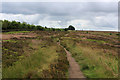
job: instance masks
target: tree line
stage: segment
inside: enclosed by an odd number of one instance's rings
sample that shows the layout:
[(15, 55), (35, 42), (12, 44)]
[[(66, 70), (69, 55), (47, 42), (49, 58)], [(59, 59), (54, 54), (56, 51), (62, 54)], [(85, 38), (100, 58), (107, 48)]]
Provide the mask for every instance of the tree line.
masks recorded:
[(2, 29), (3, 31), (8, 30), (14, 30), (12, 31), (17, 30), (35, 30), (48, 31), (64, 31), (71, 30), (75, 30), (75, 28), (71, 25), (67, 28), (50, 28), (44, 27), (39, 25), (29, 24), (25, 22), (20, 23), (22, 22), (12, 21), (4, 20), (0, 20), (1, 23), (2, 21)]

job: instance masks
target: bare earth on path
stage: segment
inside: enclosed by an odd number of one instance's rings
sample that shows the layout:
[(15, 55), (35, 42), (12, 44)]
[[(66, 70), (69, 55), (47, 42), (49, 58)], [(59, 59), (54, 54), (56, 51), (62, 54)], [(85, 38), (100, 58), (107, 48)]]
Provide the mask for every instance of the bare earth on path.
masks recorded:
[(69, 51), (67, 51), (64, 47), (64, 49), (67, 54), (67, 58), (69, 62), (70, 67), (69, 70), (69, 78), (82, 78), (83, 79), (84, 78), (85, 80), (85, 77), (81, 71), (80, 72), (80, 68), (78, 64), (75, 60), (71, 55)]
[(69, 64), (70, 66), (68, 71), (69, 73), (69, 78), (79, 78), (81, 80), (86, 80), (84, 75), (83, 74), (80, 70), (80, 68), (78, 64), (75, 60), (71, 55), (69, 51), (65, 50), (67, 49), (62, 46), (61, 45), (59, 40), (58, 45), (59, 45), (64, 48), (65, 51), (67, 55), (67, 60), (68, 58)]

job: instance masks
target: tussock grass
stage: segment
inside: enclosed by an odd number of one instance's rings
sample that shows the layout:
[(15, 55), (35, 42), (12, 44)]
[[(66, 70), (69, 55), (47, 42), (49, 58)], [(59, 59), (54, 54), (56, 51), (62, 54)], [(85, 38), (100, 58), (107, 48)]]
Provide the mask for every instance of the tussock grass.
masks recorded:
[(15, 65), (11, 66), (7, 68), (4, 68), (3, 71), (3, 78), (28, 78), (38, 76), (40, 77), (40, 74), (42, 70), (48, 68), (48, 67), (52, 61), (53, 62), (57, 57), (57, 54), (54, 49), (57, 47), (53, 46), (50, 46), (49, 48), (49, 46), (46, 48), (41, 48), (43, 49), (39, 48), (36, 52), (35, 50), (34, 54), (31, 53), (30, 56), (25, 57), (25, 58), (16, 62)]
[[(56, 43), (60, 41), (61, 43), (66, 49), (72, 53), (72, 55), (78, 63), (80, 66), (81, 71), (83, 72), (86, 77), (91, 78), (113, 78), (117, 77), (118, 73), (118, 55), (117, 57), (118, 48), (117, 48), (113, 46), (109, 46), (112, 45), (119, 45), (117, 41), (117, 37), (116, 33), (110, 32), (97, 32), (87, 31), (89, 32), (83, 31), (68, 31), (64, 32), (54, 31), (33, 31), (37, 34), (37, 38), (25, 38), (23, 42), (21, 43), (17, 43), (19, 42), (18, 39), (14, 40), (10, 40), (2, 41), (6, 44), (4, 45), (3, 43), (3, 52), (7, 54), (7, 56), (2, 57), (5, 58), (9, 58), (8, 60), (7, 59), (3, 59), (9, 63), (9, 61), (11, 62), (12, 61), (13, 62), (12, 65), (3, 68), (3, 78), (61, 78), (68, 77), (68, 69), (69, 65), (65, 52), (58, 44)], [(108, 34), (111, 33), (112, 33), (112, 35)], [(27, 44), (24, 43), (28, 42), (27, 43)], [(11, 61), (10, 61), (9, 59), (11, 59)], [(109, 45), (106, 44), (111, 44)], [(15, 55), (10, 55), (13, 54)]]
[[(82, 45), (84, 44), (80, 45), (82, 44), (77, 42), (77, 44), (74, 39), (73, 41), (71, 37), (71, 40), (70, 38), (68, 39), (64, 38), (63, 40), (62, 38), (61, 44), (69, 50), (72, 54), (72, 55), (78, 63), (80, 66), (81, 71), (83, 72), (86, 77), (91, 78), (114, 78), (118, 76), (118, 60), (117, 56), (112, 55), (112, 51), (109, 48), (107, 52), (107, 49), (105, 53), (104, 50), (100, 48), (101, 49), (97, 48), (91, 48), (93, 47), (89, 45), (87, 46)], [(109, 52), (111, 51), (111, 53)]]
[[(67, 77), (67, 75), (66, 75), (68, 71), (68, 64), (69, 66), (67, 59), (64, 49), (63, 49), (59, 46), (58, 46), (56, 42), (60, 39), (58, 38), (52, 37), (48, 37), (42, 36), (42, 37), (34, 39), (25, 39), (26, 41), (24, 42), (30, 43), (26, 45), (28, 46), (18, 48), (23, 50), (24, 55), (17, 56), (20, 58), (14, 62), (13, 65), (7, 66), (9, 67), (5, 67), (1, 70), (3, 70), (3, 74), (2, 77), (5, 78), (58, 78)], [(10, 47), (6, 49), (2, 48), (5, 50), (3, 51), (7, 51), (9, 52)], [(12, 41), (8, 41), (6, 42), (10, 42)], [(15, 44), (14, 42), (11, 44)], [(12, 48), (16, 49), (14, 47), (14, 46)], [(19, 44), (22, 45), (24, 44)], [(13, 53), (12, 51), (11, 54)], [(9, 45), (11, 45), (10, 43)], [(18, 52), (17, 54), (19, 54)], [(9, 55), (8, 57), (10, 57)]]

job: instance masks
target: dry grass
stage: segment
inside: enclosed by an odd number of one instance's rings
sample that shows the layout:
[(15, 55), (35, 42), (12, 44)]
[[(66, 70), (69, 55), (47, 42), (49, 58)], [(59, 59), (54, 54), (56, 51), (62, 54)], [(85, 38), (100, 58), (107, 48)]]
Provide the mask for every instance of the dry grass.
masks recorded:
[[(43, 32), (47, 34), (43, 36), (40, 36), (44, 34), (38, 34), (36, 38), (24, 38), (25, 42), (29, 43), (28, 44), (28, 45), (21, 48), (18, 48), (24, 50), (23, 55), (19, 56), (19, 59), (13, 63), (15, 64), (8, 67), (3, 68), (3, 78), (44, 78), (42, 77), (47, 78), (57, 78), (66, 77), (66, 75), (68, 68), (68, 64), (65, 52), (63, 51), (61, 47), (56, 44), (56, 40), (55, 40), (52, 38), (51, 38), (52, 33), (50, 32), (51, 33)], [(48, 72), (47, 75), (49, 76), (45, 76), (47, 74), (43, 71)], [(48, 35), (51, 37), (46, 37), (44, 37)], [(54, 70), (53, 71), (53, 66), (56, 69)], [(15, 44), (14, 42), (11, 44)], [(12, 48), (14, 48), (15, 49), (13, 45)], [(19, 40), (18, 38), (16, 41)], [(22, 45), (24, 44), (19, 44)], [(6, 56), (9, 57), (11, 56)], [(64, 66), (59, 66), (62, 65)], [(55, 74), (57, 75), (52, 75)], [(56, 73), (57, 72), (59, 73)]]
[[(61, 40), (61, 44), (69, 50), (72, 54), (75, 59), (79, 64), (80, 65), (80, 69), (82, 70), (86, 77), (91, 78), (116, 78), (118, 75), (118, 58), (117, 54), (118, 50), (119, 47), (112, 46), (104, 44), (106, 43), (110, 44), (115, 45), (119, 43), (116, 41), (118, 43), (114, 44), (112, 41), (115, 39), (110, 37), (109, 36), (109, 40), (106, 36), (103, 35), (105, 34), (98, 32), (98, 34), (97, 35), (95, 32), (94, 35), (95, 39), (88, 39), (88, 36), (92, 38), (93, 38), (91, 34), (88, 34), (84, 32), (85, 33), (81, 32), (70, 32), (66, 37), (62, 37)], [(99, 38), (99, 34), (103, 34), (102, 38)], [(105, 42), (103, 38), (107, 39), (106, 40)], [(92, 33), (93, 35), (93, 32), (91, 32)], [(84, 37), (85, 39), (82, 38)], [(116, 34), (115, 32), (114, 34)]]
[[(15, 61), (14, 65), (13, 65), (9, 67), (3, 68), (3, 78), (56, 78), (67, 77), (66, 75), (68, 68), (68, 63), (65, 52), (64, 51), (57, 43), (59, 40), (60, 39), (62, 45), (68, 50), (72, 53), (72, 55), (78, 63), (80, 66), (81, 71), (83, 72), (86, 77), (91, 78), (112, 78), (117, 77), (118, 73), (118, 58), (117, 54), (118, 50), (120, 47), (118, 40), (118, 33), (112, 32), (103, 32), (83, 31), (62, 31), (64, 32), (56, 31), (36, 31), (32, 33), (34, 33), (36, 37), (35, 38), (31, 37), (24, 37), (19, 39), (13, 40), (5, 40), (2, 42), (6, 42), (6, 41), (13, 44), (5, 44), (8, 45), (15, 45), (15, 43), (19, 40), (23, 40), (28, 43), (27, 46), (21, 47), (19, 46), (18, 51), (19, 49), (23, 50), (23, 54), (18, 57), (19, 59)], [(12, 49), (13, 47), (15, 51), (16, 50), (15, 46), (12, 46), (12, 48), (5, 48), (6, 52), (8, 50), (8, 51), (8, 53), (12, 54), (11, 50), (9, 50), (7, 49)], [(22, 44), (16, 44), (19, 45), (24, 45)], [(25, 35), (27, 34), (26, 32)]]

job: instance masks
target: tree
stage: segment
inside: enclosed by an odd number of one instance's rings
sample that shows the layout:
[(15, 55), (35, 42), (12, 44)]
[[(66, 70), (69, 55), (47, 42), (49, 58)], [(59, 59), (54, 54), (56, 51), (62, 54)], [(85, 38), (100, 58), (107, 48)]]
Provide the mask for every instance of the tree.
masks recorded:
[(31, 27), (31, 29), (34, 29), (35, 27), (36, 26), (32, 24)]
[(68, 30), (75, 30), (75, 29), (71, 24), (68, 28)]
[(45, 28), (46, 29), (47, 29), (46, 25)]
[(51, 28), (53, 32), (54, 30), (55, 32), (55, 28)]
[(37, 30), (43, 30), (43, 27), (38, 25), (37, 28)]
[(11, 23), (11, 27), (10, 25), (11, 29), (17, 29), (18, 25), (19, 24), (15, 21), (12, 21)]
[(69, 28), (63, 29), (49, 28), (45, 27), (47, 26), (43, 27), (39, 25), (36, 25), (32, 24), (32, 25), (25, 22), (21, 22), (23, 23), (19, 22), (15, 21), (16, 20), (12, 21), (4, 20), (5, 21), (1, 20), (0, 21), (0, 28), (2, 28), (2, 30), (36, 30), (49, 31), (63, 31), (68, 29)]
[(63, 29), (66, 31), (69, 29), (67, 28)]
[(4, 30), (8, 29), (9, 21), (8, 20), (4, 20), (2, 23), (2, 29)]

